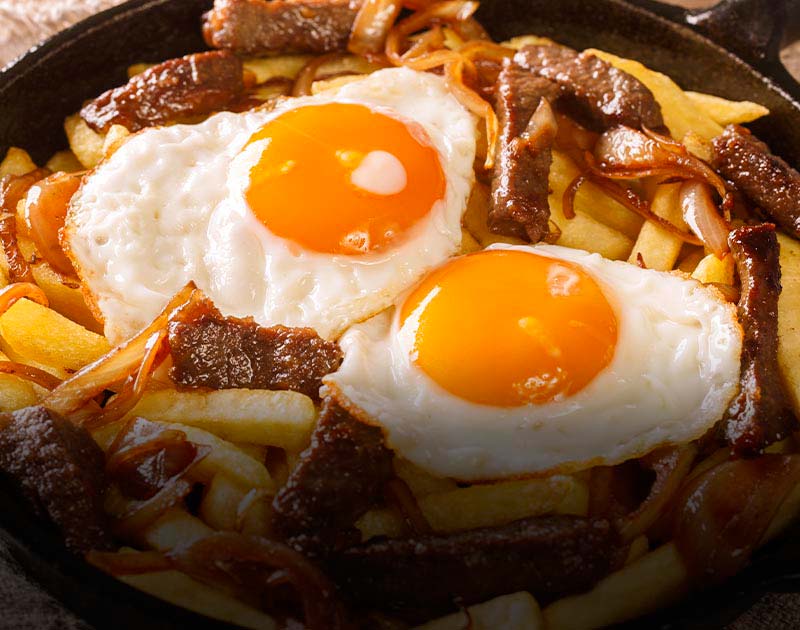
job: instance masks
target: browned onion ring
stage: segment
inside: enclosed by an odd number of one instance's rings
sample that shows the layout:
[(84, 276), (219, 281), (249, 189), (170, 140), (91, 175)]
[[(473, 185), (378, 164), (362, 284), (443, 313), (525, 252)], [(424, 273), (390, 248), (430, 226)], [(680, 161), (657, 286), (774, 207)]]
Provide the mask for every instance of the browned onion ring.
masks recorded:
[(365, 0), (358, 12), (352, 28), (348, 45), (348, 50), (353, 54), (365, 56), (382, 52), (388, 35), (403, 6), (402, 0)]
[(45, 371), (35, 367), (11, 361), (0, 361), (0, 373), (15, 375), (48, 390), (53, 390), (61, 384), (62, 380)]

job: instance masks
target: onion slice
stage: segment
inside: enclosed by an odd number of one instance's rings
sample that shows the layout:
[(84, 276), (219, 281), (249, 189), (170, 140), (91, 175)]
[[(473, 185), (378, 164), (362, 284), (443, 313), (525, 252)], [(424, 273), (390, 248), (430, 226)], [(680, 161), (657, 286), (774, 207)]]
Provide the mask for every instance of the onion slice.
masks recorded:
[(50, 174), (49, 169), (37, 169), (29, 173), (19, 176), (8, 175), (0, 179), (0, 240), (9, 268), (9, 276), (12, 283), (19, 282), (34, 282), (33, 275), (29, 263), (20, 250), (17, 239), (16, 213), (18, 204), (25, 196), (30, 188), (38, 181)]
[(719, 212), (712, 198), (711, 191), (707, 184), (697, 181), (686, 181), (680, 188), (680, 199), (684, 220), (693, 232), (703, 241), (704, 245), (721, 260), (729, 251), (728, 238), (731, 228)]
[(345, 56), (344, 53), (336, 52), (319, 56), (312, 59), (300, 70), (295, 80), (291, 95), (295, 97), (308, 96), (312, 94), (312, 83), (316, 80), (319, 70), (324, 64), (341, 59)]
[(52, 390), (59, 386), (62, 382), (62, 380), (45, 371), (35, 367), (11, 361), (0, 361), (0, 373), (11, 374), (19, 377), (36, 384), (45, 389)]
[(353, 24), (347, 49), (353, 54), (365, 56), (378, 54), (383, 51), (387, 37), (392, 26), (399, 15), (403, 4), (402, 0), (364, 0)]
[(44, 399), (43, 404), (48, 408), (67, 417), (89, 402), (97, 395), (113, 385), (120, 383), (139, 370), (151, 347), (151, 341), (153, 334), (166, 328), (169, 322), (185, 308), (202, 298), (202, 294), (191, 281), (180, 291), (173, 298), (156, 318), (146, 327), (128, 341), (116, 347), (95, 362), (83, 368), (53, 391)]
[(49, 302), (44, 292), (38, 285), (27, 282), (16, 282), (6, 286), (0, 290), (0, 314), (4, 313), (17, 301), (24, 298), (35, 302), (45, 307), (49, 307)]

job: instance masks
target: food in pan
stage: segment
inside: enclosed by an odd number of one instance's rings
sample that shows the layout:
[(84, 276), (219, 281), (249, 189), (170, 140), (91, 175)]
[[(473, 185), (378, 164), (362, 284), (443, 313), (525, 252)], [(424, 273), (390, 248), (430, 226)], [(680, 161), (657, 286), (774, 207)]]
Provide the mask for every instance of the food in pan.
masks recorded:
[(129, 82), (94, 97), (64, 122), (69, 146), (39, 167), (22, 148), (12, 148), (0, 164), (0, 266), (0, 468), (77, 555), (124, 582), (181, 606), (245, 627), (596, 628), (644, 615), (742, 571), (756, 550), (783, 532), (800, 512), (800, 459), (796, 415), (800, 409), (800, 245), (799, 174), (742, 125), (769, 114), (761, 105), (684, 91), (665, 75), (601, 50), (576, 51), (532, 34), (494, 43), (474, 17), (474, 1), (217, 0), (202, 26), (211, 51), (129, 68)]

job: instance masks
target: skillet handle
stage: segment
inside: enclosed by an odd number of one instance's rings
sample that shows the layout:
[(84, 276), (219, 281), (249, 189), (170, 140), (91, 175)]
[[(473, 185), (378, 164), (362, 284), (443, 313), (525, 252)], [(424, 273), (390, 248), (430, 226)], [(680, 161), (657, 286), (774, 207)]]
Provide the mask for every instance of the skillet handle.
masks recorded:
[(692, 11), (654, 0), (627, 0), (632, 4), (639, 6), (677, 23), (689, 26), (735, 54), (768, 76), (775, 76), (783, 68), (780, 58), (780, 50), (785, 32), (791, 0), (724, 0), (705, 10)]

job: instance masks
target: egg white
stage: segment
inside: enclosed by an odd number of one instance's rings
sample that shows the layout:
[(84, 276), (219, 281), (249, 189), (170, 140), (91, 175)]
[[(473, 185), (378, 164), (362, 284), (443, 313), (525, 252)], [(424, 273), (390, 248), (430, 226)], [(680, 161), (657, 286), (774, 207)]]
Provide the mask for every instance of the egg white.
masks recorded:
[[(461, 239), (461, 219), (474, 179), (476, 119), (455, 100), (441, 77), (400, 68), (379, 71), (339, 89), (309, 97), (285, 100), (272, 110), (216, 114), (200, 124), (147, 129), (135, 135), (88, 176), (72, 200), (62, 240), (105, 325), (106, 336), (118, 343), (146, 325), (187, 281), (193, 280), (226, 315), (252, 316), (263, 325), (310, 326), (324, 337), (334, 338), (348, 326), (384, 309), (403, 291), (430, 268), (458, 251)], [(390, 248), (362, 256), (329, 255), (306, 250), (271, 233), (251, 214), (244, 197), (250, 168), (259, 159), (260, 142), (246, 146), (254, 131), (291, 108), (334, 101), (359, 103), (422, 126), (439, 155), (446, 182), (446, 194), (419, 223)]]
[(575, 249), (544, 245), (534, 247), (497, 245), (488, 248), (518, 250), (577, 263), (600, 284), (618, 319), (618, 340), (612, 362), (587, 386), (572, 396), (545, 404), (505, 408), (481, 405), (459, 398), (442, 388), (413, 363), (413, 347), (420, 311), (411, 314), (401, 327), (394, 308), (349, 329), (340, 340), (345, 357), (339, 371), (325, 378), (325, 390), (363, 421), (383, 427), (389, 448), (431, 473), (470, 482), (545, 473), (574, 471), (596, 465), (613, 464), (646, 454), (661, 445), (688, 442), (702, 435), (720, 419), (738, 390), (742, 333), (734, 307), (700, 283), (676, 274), (647, 270)]

